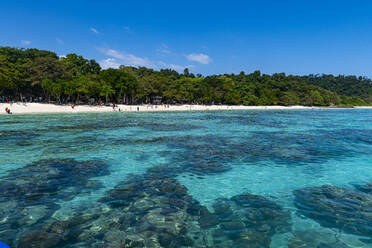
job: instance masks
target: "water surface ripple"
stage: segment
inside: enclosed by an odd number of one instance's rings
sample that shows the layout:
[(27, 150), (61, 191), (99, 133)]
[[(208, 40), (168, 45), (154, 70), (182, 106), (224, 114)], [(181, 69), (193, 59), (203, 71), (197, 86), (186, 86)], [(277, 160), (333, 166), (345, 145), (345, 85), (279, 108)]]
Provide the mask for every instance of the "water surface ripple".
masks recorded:
[(0, 240), (14, 247), (55, 247), (59, 248), (88, 247), (304, 247), (314, 248), (338, 247), (372, 247), (372, 109), (348, 109), (324, 110), (276, 110), (145, 113), (53, 114), (0, 116)]

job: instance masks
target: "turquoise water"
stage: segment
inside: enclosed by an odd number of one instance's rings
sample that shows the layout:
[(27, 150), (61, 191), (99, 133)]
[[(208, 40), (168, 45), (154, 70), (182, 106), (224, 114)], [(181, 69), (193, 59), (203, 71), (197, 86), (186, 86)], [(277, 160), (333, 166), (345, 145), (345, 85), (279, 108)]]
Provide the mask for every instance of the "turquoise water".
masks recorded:
[(333, 109), (329, 110), (286, 110), (147, 113), (53, 114), (0, 116), (0, 188), (0, 241), (15, 247), (372, 247), (372, 119), (372, 109)]

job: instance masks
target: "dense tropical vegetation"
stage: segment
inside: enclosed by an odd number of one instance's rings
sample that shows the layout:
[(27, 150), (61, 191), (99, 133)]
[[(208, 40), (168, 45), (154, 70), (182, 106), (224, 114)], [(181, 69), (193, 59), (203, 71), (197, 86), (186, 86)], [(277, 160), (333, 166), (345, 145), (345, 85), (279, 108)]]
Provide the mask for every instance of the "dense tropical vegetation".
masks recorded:
[(347, 102), (351, 105), (362, 105), (366, 103), (372, 104), (372, 80), (366, 77), (346, 76), (341, 75), (337, 76), (331, 75), (311, 75), (302, 77), (306, 83), (318, 86), (320, 87), (334, 92), (341, 96), (343, 102)]
[(53, 52), (35, 49), (23, 49), (8, 47), (0, 47), (0, 95), (13, 100), (28, 101), (32, 99), (41, 99), (47, 102), (65, 103), (69, 102), (82, 103), (101, 101), (130, 104), (150, 103), (155, 96), (160, 97), (163, 103), (221, 104), (268, 105), (313, 105), (317, 106), (340, 105), (372, 105), (372, 83), (370, 79), (355, 76), (311, 75), (302, 77), (289, 75), (282, 73), (270, 75), (262, 74), (258, 71), (248, 74), (243, 73), (206, 76), (191, 74), (187, 68), (182, 74), (170, 69), (162, 69), (158, 71), (142, 67), (121, 66), (117, 69), (110, 69), (102, 70), (99, 64), (94, 60), (89, 60), (75, 54), (69, 54), (63, 57), (59, 57)]

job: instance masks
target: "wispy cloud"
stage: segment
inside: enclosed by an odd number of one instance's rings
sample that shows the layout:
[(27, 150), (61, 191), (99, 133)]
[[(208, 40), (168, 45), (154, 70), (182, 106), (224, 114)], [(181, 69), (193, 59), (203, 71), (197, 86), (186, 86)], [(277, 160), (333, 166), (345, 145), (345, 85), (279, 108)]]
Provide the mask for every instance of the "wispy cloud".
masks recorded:
[(60, 44), (63, 45), (64, 43), (61, 39), (57, 38), (56, 37), (56, 41)]
[(132, 31), (132, 30), (129, 26), (125, 26), (124, 29), (126, 31), (131, 33)]
[(118, 50), (102, 48), (98, 48), (96, 49), (105, 55), (110, 57), (105, 59), (104, 59), (99, 62), (102, 68), (106, 69), (109, 68), (117, 68), (121, 65), (132, 66), (142, 66), (155, 69), (167, 68), (175, 70), (181, 72), (186, 68), (193, 68), (193, 65), (188, 65), (186, 66), (174, 64), (169, 64), (162, 61), (152, 61), (145, 57), (141, 57), (128, 53), (118, 51)]
[(189, 54), (185, 56), (189, 61), (192, 61), (197, 62), (203, 64), (208, 64), (212, 62), (212, 60), (208, 55), (200, 53), (201, 54), (193, 53), (191, 54)]
[(24, 45), (30, 45), (31, 43), (31, 41), (27, 40), (21, 40), (21, 44)]
[(154, 65), (150, 60), (146, 58), (138, 57), (132, 54), (126, 54), (124, 57), (123, 61), (130, 65), (137, 66), (154, 67)]
[(172, 53), (171, 49), (170, 51), (167, 45), (165, 44), (161, 44), (161, 45), (157, 50), (158, 53), (162, 56), (168, 55), (172, 54)]
[(109, 56), (113, 57), (117, 59), (122, 59), (124, 58), (123, 53), (122, 55), (119, 51), (112, 49), (98, 48), (97, 50), (106, 55)]
[(128, 26), (124, 26), (123, 29), (126, 34), (130, 35), (134, 34), (134, 32), (132, 28)]
[(91, 26), (90, 31), (96, 34), (100, 34), (100, 32), (96, 29), (92, 27)]
[(115, 61), (116, 61), (124, 65), (135, 66), (142, 66), (151, 68), (155, 68), (156, 66), (154, 63), (147, 58), (143, 57), (139, 57), (132, 54), (120, 52), (116, 50), (112, 49), (106, 49), (100, 48), (99, 51), (106, 55), (116, 59)]
[(169, 69), (175, 70), (175, 71), (179, 72), (183, 72), (185, 68), (189, 68), (190, 69), (194, 67), (193, 65), (188, 65), (186, 66), (174, 64), (168, 64), (161, 61), (159, 61), (158, 64), (160, 68)]
[(170, 50), (166, 49), (159, 49), (157, 50), (159, 53), (166, 54), (171, 54), (172, 52)]
[(117, 68), (121, 65), (116, 59), (112, 58), (109, 58), (99, 61), (99, 63), (103, 69), (113, 68)]

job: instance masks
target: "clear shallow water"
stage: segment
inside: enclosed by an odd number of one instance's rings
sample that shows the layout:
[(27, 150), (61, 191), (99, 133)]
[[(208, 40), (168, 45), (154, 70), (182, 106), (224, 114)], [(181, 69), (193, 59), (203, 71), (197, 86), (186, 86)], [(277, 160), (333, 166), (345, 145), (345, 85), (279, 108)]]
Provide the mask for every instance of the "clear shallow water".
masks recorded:
[[(0, 241), (5, 241), (15, 247), (245, 247), (372, 247), (372, 233), (368, 227), (372, 225), (372, 195), (368, 188), (357, 188), (372, 182), (372, 110), (332, 110), (242, 111), (152, 113), (118, 113), (47, 115), (24, 115), (0, 116), (0, 171), (2, 192), (0, 196)], [(331, 184), (334, 188), (321, 188)]]

